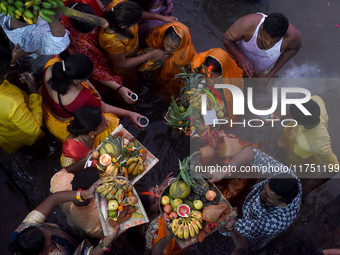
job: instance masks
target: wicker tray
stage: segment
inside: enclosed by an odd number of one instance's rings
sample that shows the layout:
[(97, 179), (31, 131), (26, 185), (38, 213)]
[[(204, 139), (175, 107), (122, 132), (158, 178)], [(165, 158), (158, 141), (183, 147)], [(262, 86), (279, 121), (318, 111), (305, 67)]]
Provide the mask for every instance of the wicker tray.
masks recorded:
[[(143, 150), (147, 151), (146, 160), (145, 158), (146, 167), (144, 171), (139, 175), (138, 175), (132, 179), (128, 179), (133, 185), (144, 176), (147, 172), (151, 170), (151, 169), (159, 160), (149, 151), (136, 139), (139, 146), (143, 148)], [(110, 135), (115, 137), (116, 135), (120, 135), (121, 137), (126, 138), (129, 140), (135, 136), (132, 136), (130, 132), (129, 132), (120, 124)], [(84, 168), (89, 166), (91, 163), (90, 158), (91, 160), (91, 155), (87, 160), (85, 164)], [(99, 151), (100, 148), (102, 144), (101, 144), (95, 149)]]
[[(195, 237), (191, 237), (188, 239), (181, 239), (174, 235), (171, 230), (172, 234), (181, 248), (183, 249), (197, 242), (198, 241), (197, 236), (196, 234)], [(220, 199), (219, 203), (224, 203), (228, 205), (230, 209), (230, 210), (233, 208), (216, 186), (212, 183), (209, 184), (209, 189), (215, 191), (218, 196), (219, 194)], [(163, 207), (161, 204), (161, 197), (164, 195), (168, 195), (171, 184), (165, 188), (160, 197), (159, 204), (160, 210), (164, 219), (163, 215), (164, 211), (163, 212)], [(219, 227), (212, 231), (211, 232), (210, 234), (206, 234), (206, 238), (229, 222), (229, 220), (227, 220), (223, 222), (219, 221), (220, 224)], [(231, 211), (232, 212), (228, 215), (233, 216), (237, 217), (237, 215), (235, 211)]]
[[(128, 220), (120, 224), (121, 231), (122, 230), (127, 229), (136, 226), (149, 222), (149, 219), (146, 213), (142, 203), (135, 188), (133, 188), (132, 193), (137, 197), (138, 201), (135, 205), (136, 211), (137, 212), (143, 215), (143, 218), (132, 218), (132, 217)], [(97, 206), (102, 227), (104, 235), (106, 236), (112, 233), (112, 229), (113, 229), (108, 223), (107, 219), (105, 219), (103, 215), (102, 210), (107, 210), (107, 203), (103, 203), (101, 202), (107, 199), (96, 192), (95, 194)], [(118, 176), (115, 178), (119, 179), (123, 179), (128, 180), (124, 177), (118, 177)], [(124, 202), (126, 199), (125, 197)]]

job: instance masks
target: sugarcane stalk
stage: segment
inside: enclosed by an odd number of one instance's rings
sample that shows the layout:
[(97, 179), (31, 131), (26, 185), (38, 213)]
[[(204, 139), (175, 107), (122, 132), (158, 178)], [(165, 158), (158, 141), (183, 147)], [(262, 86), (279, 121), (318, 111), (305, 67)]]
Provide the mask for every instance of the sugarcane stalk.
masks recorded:
[(83, 21), (90, 22), (98, 26), (105, 28), (109, 25), (107, 21), (103, 18), (93, 15), (82, 12), (66, 7), (57, 7), (50, 10), (52, 10), (61, 13), (68, 17), (76, 19), (80, 21)]

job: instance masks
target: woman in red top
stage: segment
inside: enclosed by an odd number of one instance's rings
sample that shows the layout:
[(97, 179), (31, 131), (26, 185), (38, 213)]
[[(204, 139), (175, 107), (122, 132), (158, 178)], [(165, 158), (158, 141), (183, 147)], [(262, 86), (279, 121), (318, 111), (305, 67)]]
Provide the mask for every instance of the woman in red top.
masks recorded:
[[(136, 128), (143, 130), (142, 126), (138, 123), (137, 119), (142, 116), (138, 113), (126, 110), (109, 105), (100, 100), (99, 95), (94, 96), (96, 93), (88, 79), (91, 75), (93, 70), (93, 63), (91, 59), (81, 53), (77, 53), (70, 56), (66, 59), (62, 61), (59, 57), (55, 57), (48, 61), (45, 67), (44, 72), (42, 89), (43, 103), (43, 117), (45, 125), (53, 135), (63, 142), (69, 134), (67, 127), (69, 123), (72, 119), (75, 112), (80, 108), (86, 106), (94, 106), (100, 108), (110, 123), (107, 129), (111, 133), (117, 126), (120, 120), (115, 116), (122, 117), (128, 117)], [(98, 136), (94, 146), (98, 146), (101, 142), (100, 136)]]

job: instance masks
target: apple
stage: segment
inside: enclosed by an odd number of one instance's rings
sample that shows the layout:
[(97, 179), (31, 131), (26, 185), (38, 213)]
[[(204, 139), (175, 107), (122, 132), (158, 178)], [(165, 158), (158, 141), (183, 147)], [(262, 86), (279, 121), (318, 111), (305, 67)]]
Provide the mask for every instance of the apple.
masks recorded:
[(168, 204), (164, 206), (163, 209), (165, 213), (170, 214), (173, 210), (172, 206), (169, 204)]
[(175, 200), (174, 198), (173, 205), (173, 210), (176, 211), (178, 206), (182, 204), (183, 204), (183, 203), (182, 199), (176, 198)]
[(170, 198), (167, 196), (162, 196), (161, 200), (161, 204), (163, 205), (167, 205), (170, 204)]
[(206, 193), (206, 199), (209, 201), (215, 200), (213, 199), (216, 197), (216, 193), (214, 191), (210, 190), (209, 189)]
[(92, 159), (94, 159), (98, 160), (100, 156), (100, 153), (98, 151), (94, 151), (92, 154)]
[(175, 212), (171, 212), (169, 216), (171, 220), (177, 219), (178, 218), (178, 214)]
[(194, 208), (198, 210), (202, 209), (203, 205), (203, 202), (200, 200), (194, 200), (193, 203)]

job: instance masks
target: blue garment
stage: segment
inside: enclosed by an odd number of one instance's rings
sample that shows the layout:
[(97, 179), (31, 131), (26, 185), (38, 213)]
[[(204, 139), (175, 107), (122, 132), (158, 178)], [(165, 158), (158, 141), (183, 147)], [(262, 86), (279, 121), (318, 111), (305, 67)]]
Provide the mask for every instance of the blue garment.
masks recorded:
[[(259, 167), (264, 166), (271, 166), (283, 169), (285, 167), (289, 172), (283, 172), (291, 175), (298, 180), (299, 191), (297, 196), (293, 200), (292, 202), (285, 207), (270, 206), (265, 204), (260, 197), (261, 193), (265, 188), (270, 179), (267, 179), (255, 185), (254, 186), (246, 198), (242, 208), (243, 215), (242, 219), (238, 219), (234, 225), (235, 229), (240, 232), (247, 241), (250, 249), (254, 251), (260, 250), (265, 245), (285, 229), (289, 227), (296, 218), (300, 208), (302, 191), (301, 181), (297, 177), (294, 172), (267, 154), (256, 149), (250, 147), (255, 154), (254, 159), (251, 165)], [(272, 176), (281, 173), (279, 172), (266, 172)], [(222, 234), (229, 236), (230, 234), (227, 232)]]

